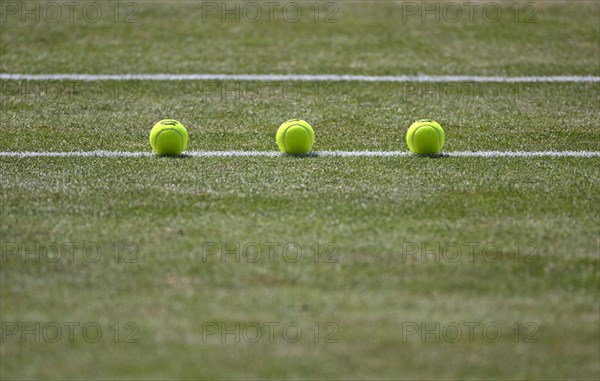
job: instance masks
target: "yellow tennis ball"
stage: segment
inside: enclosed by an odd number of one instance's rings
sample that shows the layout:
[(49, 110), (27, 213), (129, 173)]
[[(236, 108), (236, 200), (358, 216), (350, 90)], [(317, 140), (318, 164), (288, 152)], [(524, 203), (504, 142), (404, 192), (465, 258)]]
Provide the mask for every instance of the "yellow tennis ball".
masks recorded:
[(150, 133), (149, 139), (153, 150), (159, 155), (172, 156), (178, 156), (184, 151), (187, 146), (188, 140), (188, 134), (186, 129), (179, 121), (171, 119), (166, 119), (160, 121), (154, 125)]
[(413, 153), (426, 155), (429, 154), (436, 154), (440, 152), (445, 142), (445, 136), (444, 131), (440, 124), (432, 120), (426, 119), (421, 119), (413, 123), (409, 128), (406, 136), (406, 140), (409, 148)]
[(314, 143), (315, 137), (314, 131), (310, 125), (304, 120), (293, 119), (285, 122), (279, 128), (276, 135), (276, 141), (281, 152), (295, 155), (296, 154), (304, 154), (310, 152)]

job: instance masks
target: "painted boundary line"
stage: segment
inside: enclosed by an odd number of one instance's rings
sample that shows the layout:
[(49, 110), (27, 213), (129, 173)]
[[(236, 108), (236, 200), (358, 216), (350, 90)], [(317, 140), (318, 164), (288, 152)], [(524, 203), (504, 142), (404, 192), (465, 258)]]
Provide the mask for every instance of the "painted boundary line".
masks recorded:
[(579, 82), (583, 83), (600, 82), (600, 76), (517, 76), (513, 77), (497, 76), (484, 76), (450, 75), (440, 76), (422, 75), (378, 76), (356, 75), (300, 75), (290, 74), (286, 75), (270, 74), (96, 74), (16, 74), (0, 73), (0, 80), (13, 80), (46, 81), (50, 80), (65, 81), (194, 81), (203, 80), (271, 82), (276, 81), (299, 81), (303, 82), (314, 81), (343, 82), (435, 82), (439, 83), (458, 82), (505, 83), (570, 82)]
[[(600, 151), (534, 151), (530, 152), (522, 151), (458, 151), (454, 152), (446, 152), (439, 155), (446, 157), (580, 157), (585, 158), (596, 157), (600, 157)], [(9, 152), (11, 151), (0, 152), (0, 157), (14, 157), (21, 158), (44, 157), (150, 157), (155, 155), (150, 152), (102, 151), (104, 150), (92, 151), (54, 152)], [(412, 153), (401, 151), (316, 151), (306, 156), (321, 157), (403, 157), (412, 156)], [(276, 151), (190, 151), (183, 154), (184, 156), (193, 157), (277, 157), (283, 155)]]

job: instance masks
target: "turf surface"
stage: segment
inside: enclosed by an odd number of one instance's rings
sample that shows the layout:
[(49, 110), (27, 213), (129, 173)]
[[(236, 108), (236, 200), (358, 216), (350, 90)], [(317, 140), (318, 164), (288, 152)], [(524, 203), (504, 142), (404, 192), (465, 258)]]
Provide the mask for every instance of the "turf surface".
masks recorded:
[[(1, 379), (159, 379), (170, 378), (203, 379), (597, 379), (600, 374), (599, 326), (600, 158), (287, 158), (0, 158), (0, 163), (0, 291), (2, 332), (0, 371)], [(446, 151), (499, 150), (503, 151), (600, 150), (599, 84), (421, 84), (206, 82), (52, 82), (0, 81), (0, 151), (150, 150), (147, 132), (159, 118), (178, 118), (189, 128), (191, 150), (275, 150), (275, 128), (293, 116), (307, 119), (316, 130), (316, 150), (407, 150), (403, 136), (413, 119), (432, 116), (446, 128)], [(202, 5), (186, 2), (138, 2), (137, 23), (25, 22), (12, 18), (0, 25), (0, 71), (7, 73), (306, 73), (365, 74), (598, 75), (598, 2), (535, 2), (538, 23), (492, 22), (420, 22), (418, 15), (403, 21), (400, 2), (339, 2), (338, 22), (231, 22), (202, 21)], [(81, 332), (85, 324), (101, 327), (103, 335), (93, 343), (94, 331)], [(62, 326), (62, 337), (53, 341), (53, 322)], [(66, 323), (75, 325), (73, 339), (68, 338)], [(257, 325), (264, 334), (254, 342)]]

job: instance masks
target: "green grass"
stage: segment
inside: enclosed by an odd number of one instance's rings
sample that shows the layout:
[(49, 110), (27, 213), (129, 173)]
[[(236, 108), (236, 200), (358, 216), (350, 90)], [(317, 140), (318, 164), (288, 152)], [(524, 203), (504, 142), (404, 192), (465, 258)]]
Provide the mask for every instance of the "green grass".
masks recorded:
[[(598, 256), (598, 159), (299, 159), (155, 159), (3, 159), (3, 241), (38, 243), (99, 242), (105, 255), (98, 263), (87, 263), (76, 250), (74, 261), (55, 264), (11, 257), (2, 266), (3, 321), (66, 321), (135, 322), (140, 328), (138, 344), (78, 343), (78, 368), (63, 356), (65, 344), (3, 343), (3, 371), (7, 377), (30, 373), (36, 377), (70, 376), (117, 377), (260, 377), (461, 378), (482, 375), (493, 378), (583, 378), (596, 374)], [(202, 342), (202, 322), (223, 322), (298, 322), (305, 330), (315, 322), (333, 322), (339, 326), (338, 343), (314, 343), (307, 337), (295, 345), (279, 340), (257, 344)], [(499, 343), (463, 339), (458, 344), (402, 342), (402, 323), (497, 322), (505, 329), (515, 322), (534, 322), (539, 328), (537, 343), (515, 343), (507, 332)], [(272, 263), (265, 256), (256, 263), (203, 255), (205, 242), (241, 243), (297, 242), (304, 248), (302, 261), (284, 261), (279, 248)], [(407, 255), (407, 243), (433, 246), (459, 243), (463, 260), (455, 263)], [(135, 242), (139, 249), (136, 264), (113, 263), (110, 242)], [(309, 246), (316, 242), (339, 245), (335, 263), (313, 262)], [(488, 263), (481, 254), (481, 247), (492, 242), (502, 248), (502, 260)], [(471, 168), (493, 168), (506, 182), (470, 173)], [(512, 171), (525, 165), (536, 170), (534, 180)], [(479, 243), (472, 261), (465, 246), (471, 242)], [(515, 262), (513, 250), (519, 246), (521, 257)], [(109, 351), (111, 356), (94, 357)]]
[(600, 150), (600, 142), (597, 138), (597, 122), (600, 112), (596, 106), (600, 100), (600, 84), (439, 84), (291, 83), (281, 82), (269, 83), (213, 82), (121, 83), (107, 82), (97, 83), (75, 82), (67, 84), (0, 81), (0, 89), (5, 89), (2, 106), (3, 136), (0, 149), (24, 151), (120, 150), (149, 151), (148, 132), (155, 122), (166, 117), (179, 119), (188, 128), (190, 135), (189, 150), (276, 150), (275, 133), (282, 121), (295, 117), (307, 119), (319, 132), (314, 147), (319, 150), (407, 150), (404, 139), (407, 128), (417, 117), (433, 117), (441, 123), (449, 136), (445, 149), (449, 151), (500, 150), (508, 151), (563, 150)]
[[(72, 343), (64, 336), (55, 344), (12, 335), (0, 343), (0, 378), (5, 379), (532, 379), (598, 379), (600, 329), (600, 158), (344, 158), (340, 157), (188, 158), (0, 158), (0, 163), (0, 317), (4, 336), (9, 323), (99, 323), (104, 333), (98, 343), (86, 342), (78, 329)], [(449, 84), (178, 82), (0, 82), (0, 151), (149, 151), (148, 131), (159, 118), (179, 118), (190, 132), (189, 150), (276, 150), (275, 131), (280, 122), (293, 117), (306, 118), (316, 130), (316, 150), (407, 150), (403, 137), (412, 120), (429, 116), (441, 122), (447, 135), (446, 151), (499, 150), (503, 151), (600, 150), (599, 84)], [(397, 4), (340, 2), (339, 23), (201, 23), (200, 5), (189, 3), (140, 2), (139, 24), (6, 22), (0, 25), (1, 73), (153, 73), (166, 72), (529, 75), (598, 75), (598, 2), (537, 2), (539, 23), (421, 23), (415, 18), (403, 23)], [(207, 324), (268, 324), (298, 323), (304, 334), (296, 344), (285, 340), (277, 328), (273, 343), (265, 336), (256, 343), (204, 335)], [(498, 324), (504, 332), (495, 344), (476, 330), (472, 341), (465, 332), (457, 343), (414, 335), (403, 338), (403, 324), (463, 324)], [(212, 243), (244, 248), (255, 243), (264, 249), (256, 262), (206, 253)], [(281, 246), (294, 242), (304, 249), (299, 261), (285, 260)], [(63, 257), (56, 262), (32, 258), (53, 252), (61, 244)], [(103, 255), (96, 263), (83, 258), (95, 244)], [(126, 343), (128, 322), (135, 323), (137, 343)], [(462, 256), (457, 262), (423, 253), (454, 255), (458, 245)], [(270, 243), (279, 244), (271, 261), (265, 247)], [(116, 322), (121, 329), (116, 344), (110, 327)], [(501, 257), (492, 261), (493, 247), (501, 248)], [(319, 260), (314, 261), (314, 244), (321, 246)], [(335, 342), (324, 342), (335, 327)], [(70, 260), (67, 244), (77, 245)], [(514, 323), (522, 326), (515, 341)], [(314, 340), (315, 322), (321, 333)], [(226, 85), (224, 96), (215, 88)], [(286, 92), (291, 86), (301, 97)]]
[[(292, 2), (303, 5), (302, 17), (294, 24), (281, 15), (286, 2), (280, 2), (271, 22), (265, 5), (261, 22), (252, 23), (241, 17), (238, 23), (231, 15), (224, 24), (218, 16), (207, 15), (203, 23), (203, 6), (190, 1), (148, 2), (134, 2), (138, 8), (128, 24), (122, 21), (134, 8), (124, 9), (132, 2), (121, 2), (121, 12), (115, 24), (114, 3), (105, 4), (99, 22), (86, 22), (81, 7), (74, 14), (74, 22), (69, 23), (67, 9), (60, 23), (35, 23), (33, 18), (10, 17), (2, 27), (0, 52), (3, 58), (0, 67), (3, 72), (46, 73), (50, 72), (81, 73), (184, 73), (188, 72), (235, 73), (281, 73), (408, 74), (531, 75), (598, 74), (600, 54), (597, 48), (599, 29), (597, 18), (600, 6), (594, 1), (555, 1), (519, 2), (519, 22), (515, 22), (514, 2), (502, 1), (501, 16), (498, 22), (488, 22), (482, 12), (487, 2), (476, 2), (471, 23), (467, 7), (458, 22), (445, 21), (454, 18), (452, 13), (436, 22), (431, 15), (424, 24), (420, 14), (412, 15), (401, 2), (379, 1), (350, 1), (333, 2), (339, 8), (330, 19), (324, 20), (334, 8), (325, 9), (327, 2), (319, 2), (319, 15), (315, 24), (314, 1)], [(237, 2), (215, 2), (231, 9)], [(494, 9), (489, 9), (489, 19), (495, 20)], [(294, 19), (291, 9), (289, 18)]]

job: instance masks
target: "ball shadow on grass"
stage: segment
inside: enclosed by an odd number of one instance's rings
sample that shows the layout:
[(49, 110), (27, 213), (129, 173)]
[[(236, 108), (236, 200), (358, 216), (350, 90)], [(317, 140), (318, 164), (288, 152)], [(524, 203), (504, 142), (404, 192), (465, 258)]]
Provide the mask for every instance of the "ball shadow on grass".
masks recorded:
[(452, 157), (450, 155), (443, 153), (438, 153), (436, 154), (413, 154), (413, 156), (418, 157), (434, 159), (439, 159)]
[(153, 156), (158, 158), (161, 159), (188, 159), (193, 157), (194, 156), (184, 153), (182, 153), (182, 154), (174, 156), (172, 155), (164, 155), (154, 154)]
[(312, 151), (311, 152), (302, 154), (295, 154), (283, 153), (282, 152), (281, 157), (286, 157), (297, 158), (301, 159), (313, 157), (319, 157), (319, 156), (318, 152)]

